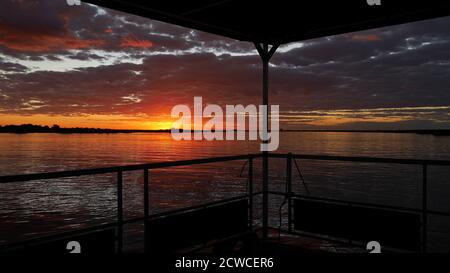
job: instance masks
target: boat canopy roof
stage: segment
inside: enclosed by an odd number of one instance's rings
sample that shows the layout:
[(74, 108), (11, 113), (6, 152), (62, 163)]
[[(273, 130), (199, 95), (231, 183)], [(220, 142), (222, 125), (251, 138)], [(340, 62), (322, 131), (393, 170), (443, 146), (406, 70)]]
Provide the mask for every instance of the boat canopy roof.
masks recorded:
[(244, 41), (272, 44), (281, 44), (344, 33), (428, 19), (450, 15), (450, 0), (431, 0), (421, 1), (399, 0), (361, 0), (327, 1), (309, 0), (303, 1), (281, 0), (273, 1), (251, 0), (191, 0), (187, 1), (173, 0), (89, 0), (84, 2), (173, 24)]

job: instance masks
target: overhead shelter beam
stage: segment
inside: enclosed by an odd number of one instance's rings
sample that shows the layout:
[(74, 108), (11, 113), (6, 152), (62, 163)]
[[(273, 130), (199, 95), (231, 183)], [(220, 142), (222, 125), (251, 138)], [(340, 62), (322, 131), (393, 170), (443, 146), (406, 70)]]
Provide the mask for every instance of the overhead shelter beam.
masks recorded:
[(369, 5), (366, 0), (326, 1), (304, 1), (299, 9), (297, 1), (285, 0), (280, 0), (269, 5), (261, 5), (260, 0), (194, 0), (190, 1), (168, 0), (161, 1), (127, 0), (85, 0), (85, 2), (165, 22), (243, 41), (276, 44), (280, 44), (327, 36), (423, 20), (450, 15), (450, 1), (444, 0), (413, 1), (407, 0), (381, 1), (381, 5)]

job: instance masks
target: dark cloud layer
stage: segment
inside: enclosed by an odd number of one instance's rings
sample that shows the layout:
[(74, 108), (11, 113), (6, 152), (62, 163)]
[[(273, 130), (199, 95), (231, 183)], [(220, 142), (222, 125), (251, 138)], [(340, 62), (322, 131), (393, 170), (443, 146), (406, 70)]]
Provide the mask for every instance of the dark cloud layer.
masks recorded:
[[(92, 114), (160, 115), (169, 113), (172, 106), (182, 103), (192, 104), (193, 96), (203, 96), (206, 103), (224, 104), (260, 104), (261, 63), (251, 43), (242, 42), (84, 4), (70, 8), (64, 1), (42, 0), (38, 1), (4, 0), (0, 12), (0, 113), (15, 115), (46, 114), (63, 115)], [(281, 106), (283, 127), (296, 128), (314, 128), (321, 125), (330, 128), (421, 128), (450, 128), (450, 34), (448, 27), (450, 21), (448, 17), (391, 27), (316, 39), (282, 46), (272, 60), (270, 74), (271, 102)]]

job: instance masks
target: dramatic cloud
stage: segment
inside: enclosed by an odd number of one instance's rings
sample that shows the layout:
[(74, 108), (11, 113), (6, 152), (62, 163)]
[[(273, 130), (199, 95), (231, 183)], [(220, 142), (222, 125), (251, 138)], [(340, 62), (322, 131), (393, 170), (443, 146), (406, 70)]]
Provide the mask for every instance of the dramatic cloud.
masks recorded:
[(145, 40), (139, 40), (133, 37), (134, 36), (130, 34), (129, 36), (123, 38), (121, 43), (121, 47), (125, 47), (144, 48), (149, 48), (153, 46), (153, 44), (151, 41)]
[(355, 34), (351, 36), (351, 39), (361, 41), (365, 41), (369, 42), (373, 41), (377, 41), (381, 40), (380, 36), (379, 36), (375, 34)]
[[(225, 104), (259, 104), (261, 100), (261, 62), (252, 44), (246, 43), (85, 4), (78, 6), (68, 6), (65, 1), (37, 0), (32, 1), (4, 0), (0, 12), (0, 125), (28, 118), (43, 123), (54, 117), (55, 123), (66, 118), (96, 122), (104, 127), (137, 128), (139, 122), (153, 128), (170, 126), (169, 119), (170, 109), (177, 104), (193, 104), (193, 96), (203, 96), (204, 103)], [(450, 33), (448, 29), (450, 17), (281, 45), (270, 64), (270, 103), (281, 105), (281, 128), (391, 129), (450, 128)]]

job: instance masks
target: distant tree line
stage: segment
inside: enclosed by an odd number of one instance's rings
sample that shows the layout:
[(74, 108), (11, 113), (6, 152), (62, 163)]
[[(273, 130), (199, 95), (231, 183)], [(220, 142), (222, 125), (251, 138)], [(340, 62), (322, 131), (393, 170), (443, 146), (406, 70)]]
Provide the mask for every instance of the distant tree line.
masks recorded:
[[(21, 125), (10, 125), (0, 126), (0, 133), (72, 133), (123, 133), (146, 132), (171, 132), (171, 130), (164, 129), (162, 130), (144, 130), (122, 129), (112, 129), (90, 128), (74, 127), (76, 128), (63, 128), (56, 124), (50, 127), (49, 126), (45, 126), (29, 124), (23, 124)], [(436, 136), (450, 136), (450, 130), (446, 129), (428, 130), (286, 130), (280, 129), (280, 131), (293, 132), (344, 132), (367, 133), (399, 133), (422, 134), (428, 134)], [(184, 132), (181, 128), (179, 132)]]
[(63, 128), (56, 124), (50, 127), (49, 126), (45, 126), (29, 124), (24, 124), (20, 125), (10, 125), (0, 126), (0, 133), (121, 133), (144, 132), (165, 132), (169, 130), (128, 130), (112, 129), (90, 128), (83, 128), (79, 127), (71, 128)]

